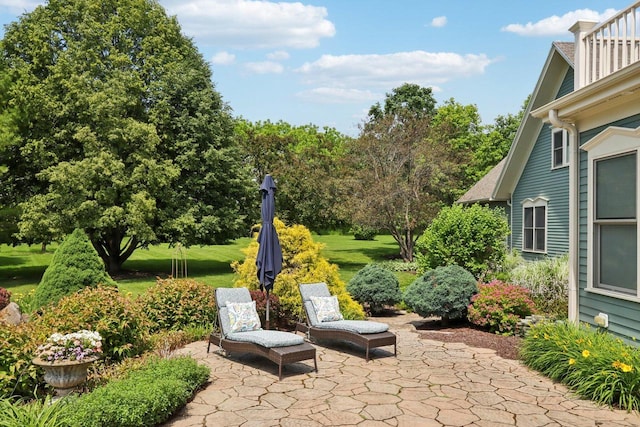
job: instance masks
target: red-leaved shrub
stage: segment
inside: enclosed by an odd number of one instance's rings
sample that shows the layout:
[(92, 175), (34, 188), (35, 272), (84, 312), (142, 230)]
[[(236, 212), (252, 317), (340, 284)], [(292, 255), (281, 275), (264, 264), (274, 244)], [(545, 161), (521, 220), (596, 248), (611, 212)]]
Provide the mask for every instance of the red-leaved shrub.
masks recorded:
[(468, 308), (468, 318), (470, 322), (479, 326), (486, 327), (492, 332), (497, 332), (505, 334), (512, 334), (519, 320), (523, 317), (535, 313), (535, 305), (531, 297), (529, 290), (520, 286), (504, 283), (499, 280), (495, 280), (491, 282), (479, 285), (479, 292), (471, 298), (471, 303)]

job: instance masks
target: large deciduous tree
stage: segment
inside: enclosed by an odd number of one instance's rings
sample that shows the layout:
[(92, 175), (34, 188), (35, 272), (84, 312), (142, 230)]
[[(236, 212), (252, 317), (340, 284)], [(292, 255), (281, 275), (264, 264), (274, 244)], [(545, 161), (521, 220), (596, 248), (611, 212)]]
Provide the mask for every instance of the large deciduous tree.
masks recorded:
[(0, 152), (7, 167), (0, 177), (12, 196), (11, 203), (22, 208), (21, 234), (26, 241), (36, 241), (56, 238), (76, 227), (84, 228), (111, 273), (119, 271), (122, 264), (136, 249), (158, 241), (207, 244), (222, 243), (248, 230), (245, 208), (256, 206), (250, 200), (251, 179), (240, 160), (239, 151), (232, 138), (233, 126), (229, 111), (211, 82), (211, 71), (191, 40), (183, 36), (175, 17), (168, 17), (160, 5), (152, 0), (51, 0), (7, 26), (1, 52), (12, 78), (10, 93), (11, 103), (18, 111), (14, 123), (19, 137)]

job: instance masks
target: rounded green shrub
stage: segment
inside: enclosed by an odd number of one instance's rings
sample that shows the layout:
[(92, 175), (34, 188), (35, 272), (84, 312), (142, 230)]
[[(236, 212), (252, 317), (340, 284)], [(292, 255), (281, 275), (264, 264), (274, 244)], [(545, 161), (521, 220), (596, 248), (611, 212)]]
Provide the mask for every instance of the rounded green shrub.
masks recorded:
[(486, 271), (494, 269), (504, 258), (506, 254), (506, 238), (510, 232), (504, 211), (481, 206), (476, 204), (469, 207), (458, 205), (443, 208), (425, 231), (423, 235), (419, 237), (416, 243), (416, 257), (418, 265), (420, 271), (445, 265), (454, 264), (461, 265), (479, 279)]
[(467, 308), (473, 296), (477, 291), (477, 284), (473, 275), (463, 268), (457, 265), (451, 265), (444, 267), (440, 267), (426, 272), (407, 287), (404, 296), (405, 303), (414, 311), (423, 317), (440, 316), (444, 324), (451, 319), (465, 318), (467, 312)]
[(378, 313), (382, 311), (385, 306), (392, 306), (400, 302), (402, 298), (398, 279), (392, 272), (377, 265), (373, 264), (369, 264), (359, 271), (356, 274), (349, 282), (347, 286), (347, 290), (355, 300), (364, 305), (368, 306), (372, 313)]
[(34, 298), (35, 304), (39, 307), (59, 301), (63, 297), (86, 287), (95, 287), (99, 284), (115, 286), (115, 282), (106, 273), (104, 264), (83, 230), (77, 229), (68, 236), (58, 248), (54, 254), (51, 263), (45, 271), (41, 281), (36, 290)]
[(489, 283), (479, 285), (479, 292), (472, 297), (470, 305), (468, 309), (468, 321), (479, 326), (486, 327), (492, 332), (497, 332), (505, 334), (512, 334), (519, 320), (524, 317), (535, 313), (535, 305), (531, 297), (529, 290), (520, 286), (504, 283), (498, 280), (495, 280)]
[(374, 240), (377, 233), (376, 230), (367, 226), (359, 225), (356, 224), (351, 227), (350, 232), (354, 235), (354, 239), (357, 240), (369, 241)]
[(138, 297), (138, 301), (152, 323), (151, 332), (163, 330), (183, 330), (190, 326), (204, 326), (211, 327), (215, 321), (216, 309), (214, 289), (210, 286), (191, 279), (160, 279), (151, 287)]
[(86, 288), (76, 293), (62, 298), (57, 305), (46, 307), (40, 316), (33, 319), (32, 323), (36, 324), (39, 330), (44, 334), (44, 338), (54, 332), (58, 332), (63, 334), (85, 329), (99, 332), (102, 337), (103, 351), (104, 357), (109, 361), (120, 361), (127, 357), (139, 355), (148, 348), (148, 337), (151, 324), (141, 305), (118, 292), (117, 288), (99, 286), (95, 288)]

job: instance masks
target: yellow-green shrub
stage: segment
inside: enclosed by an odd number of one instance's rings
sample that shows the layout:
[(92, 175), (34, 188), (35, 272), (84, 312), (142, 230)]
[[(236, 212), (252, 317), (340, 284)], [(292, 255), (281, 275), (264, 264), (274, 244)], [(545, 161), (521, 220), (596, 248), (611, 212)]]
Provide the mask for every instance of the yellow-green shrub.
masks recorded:
[[(346, 284), (340, 279), (337, 265), (329, 263), (327, 259), (321, 256), (322, 244), (314, 242), (310, 232), (307, 228), (301, 225), (286, 226), (283, 222), (276, 218), (274, 224), (281, 244), (283, 255), (283, 265), (281, 273), (276, 277), (273, 293), (279, 297), (281, 310), (293, 321), (303, 318), (303, 310), (298, 285), (302, 283), (326, 282), (330, 292), (338, 298), (342, 314), (349, 319), (364, 319), (364, 312), (362, 306), (352, 299), (346, 289)], [(234, 284), (235, 287), (246, 287), (252, 290), (259, 289), (259, 282), (257, 276), (256, 258), (259, 246), (256, 233), (255, 238), (244, 251), (246, 256), (244, 262), (232, 262), (232, 267), (239, 277)]]
[(33, 397), (38, 385), (36, 366), (31, 364), (31, 360), (37, 346), (37, 338), (40, 334), (36, 333), (32, 324), (9, 325), (11, 324), (0, 324), (0, 397), (23, 396), (28, 396)]

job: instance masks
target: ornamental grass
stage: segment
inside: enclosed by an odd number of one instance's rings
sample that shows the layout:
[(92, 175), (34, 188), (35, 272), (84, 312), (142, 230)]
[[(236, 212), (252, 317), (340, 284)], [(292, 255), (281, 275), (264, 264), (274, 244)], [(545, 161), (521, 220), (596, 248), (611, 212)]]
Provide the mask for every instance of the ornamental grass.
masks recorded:
[(564, 383), (580, 396), (605, 405), (614, 406), (631, 411), (640, 410), (640, 349), (605, 331), (592, 329), (588, 324), (577, 325), (565, 322), (546, 322), (533, 325), (524, 340), (520, 352), (520, 356), (525, 364), (554, 380)]

